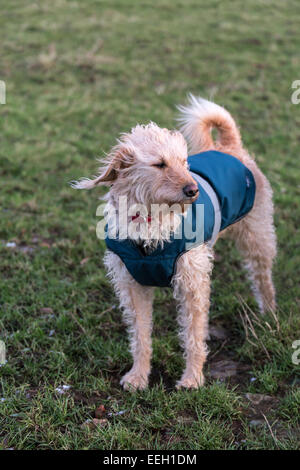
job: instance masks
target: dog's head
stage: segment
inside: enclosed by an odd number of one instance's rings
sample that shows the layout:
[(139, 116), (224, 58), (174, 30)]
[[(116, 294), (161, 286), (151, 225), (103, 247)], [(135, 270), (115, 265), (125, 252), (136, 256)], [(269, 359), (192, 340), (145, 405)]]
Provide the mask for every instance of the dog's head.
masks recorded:
[(74, 184), (74, 187), (89, 189), (98, 185), (106, 184), (111, 186), (111, 192), (116, 196), (126, 196), (130, 204), (138, 203), (145, 205), (148, 209), (153, 204), (166, 204), (170, 205), (177, 204), (182, 205), (192, 203), (198, 196), (198, 186), (188, 171), (187, 156), (187, 145), (185, 139), (179, 131), (172, 131), (160, 128), (154, 122), (144, 126), (139, 124), (129, 133), (123, 134), (115, 147), (113, 147), (106, 160), (106, 165), (102, 167), (100, 175), (94, 180), (84, 179)]

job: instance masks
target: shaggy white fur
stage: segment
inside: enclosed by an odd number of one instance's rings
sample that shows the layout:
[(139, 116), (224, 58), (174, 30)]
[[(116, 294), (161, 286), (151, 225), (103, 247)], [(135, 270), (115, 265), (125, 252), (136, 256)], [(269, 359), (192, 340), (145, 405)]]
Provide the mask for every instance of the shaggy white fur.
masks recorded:
[[(256, 196), (253, 208), (247, 216), (222, 232), (220, 236), (228, 236), (234, 239), (243, 256), (251, 278), (254, 292), (261, 312), (275, 309), (275, 293), (272, 281), (272, 265), (276, 252), (276, 240), (273, 222), (272, 190), (268, 181), (258, 168), (254, 160), (242, 146), (239, 130), (229, 112), (212, 102), (191, 96), (188, 105), (179, 107), (180, 111), (181, 132), (162, 129), (153, 123), (143, 126), (136, 126), (129, 134), (123, 134), (108, 156), (105, 165), (94, 179), (84, 179), (74, 184), (74, 187), (90, 189), (100, 184), (110, 184), (110, 189), (107, 198), (109, 204), (116, 208), (119, 196), (126, 196), (129, 206), (133, 204), (144, 204), (150, 212), (152, 204), (177, 204), (180, 212), (183, 205), (193, 202), (194, 198), (188, 198), (182, 188), (195, 183), (188, 170), (187, 161), (187, 145), (183, 135), (187, 138), (192, 153), (215, 149), (232, 155), (241, 160), (253, 173), (256, 184)], [(179, 258), (172, 284), (175, 298), (178, 302), (180, 335), (185, 352), (186, 366), (177, 387), (196, 388), (204, 384), (203, 367), (207, 354), (206, 339), (208, 332), (208, 320), (210, 289), (210, 277), (212, 269), (213, 251), (206, 243), (185, 253)], [(108, 251), (105, 256), (105, 264), (124, 313), (125, 320), (129, 327), (131, 352), (133, 357), (133, 365), (130, 371), (120, 381), (126, 389), (141, 389), (147, 387), (150, 370), (153, 288), (142, 286), (134, 280), (118, 256)], [(158, 222), (160, 233), (159, 241), (166, 240), (176, 225), (176, 213), (172, 225), (162, 212)], [(143, 226), (138, 242), (149, 248), (156, 246), (157, 242), (152, 239), (147, 229), (148, 238), (143, 237)], [(211, 135), (212, 127), (219, 131), (219, 138), (214, 142)], [(147, 220), (141, 223), (148, 224)]]

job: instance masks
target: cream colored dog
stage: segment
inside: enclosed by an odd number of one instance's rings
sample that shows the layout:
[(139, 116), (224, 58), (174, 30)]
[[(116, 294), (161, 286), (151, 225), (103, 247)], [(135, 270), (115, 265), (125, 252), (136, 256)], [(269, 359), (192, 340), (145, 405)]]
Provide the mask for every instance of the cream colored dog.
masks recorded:
[[(188, 202), (182, 188), (194, 183), (187, 166), (187, 147), (185, 137), (189, 144), (191, 154), (214, 149), (233, 155), (252, 171), (256, 184), (256, 194), (253, 208), (246, 217), (224, 230), (220, 235), (233, 238), (243, 257), (251, 279), (254, 293), (261, 311), (275, 309), (275, 295), (272, 279), (272, 263), (276, 254), (276, 240), (273, 223), (272, 191), (269, 182), (243, 147), (239, 131), (231, 115), (223, 108), (211, 102), (191, 96), (187, 107), (180, 107), (181, 132), (163, 129), (152, 123), (145, 126), (139, 125), (132, 129), (131, 133), (123, 134), (108, 156), (105, 166), (101, 168), (99, 176), (93, 180), (83, 179), (74, 185), (78, 188), (91, 188), (101, 184), (108, 184), (110, 188), (107, 197), (108, 202), (114, 206), (119, 196), (126, 196), (129, 204), (142, 203), (148, 208), (155, 203), (165, 203), (169, 205), (176, 203), (182, 205)], [(180, 257), (177, 263), (177, 269), (172, 281), (174, 296), (179, 306), (180, 337), (185, 351), (186, 367), (176, 387), (196, 388), (204, 384), (203, 366), (207, 356), (206, 340), (208, 333), (208, 316), (210, 301), (210, 280), (213, 258), (213, 248), (205, 243), (196, 248), (192, 248)], [(153, 288), (140, 285), (132, 277), (119, 257), (108, 250), (105, 256), (105, 263), (129, 328), (133, 365), (130, 371), (122, 378), (121, 383), (125, 389), (144, 389), (147, 385), (150, 372)], [(161, 228), (161, 241), (167, 239), (174, 227), (164, 227), (164, 216), (159, 221)], [(139, 243), (147, 249), (151, 249), (151, 235), (147, 240), (140, 236)], [(212, 128), (218, 129), (218, 139), (214, 142), (211, 135)], [(147, 219), (141, 223), (148, 224)]]

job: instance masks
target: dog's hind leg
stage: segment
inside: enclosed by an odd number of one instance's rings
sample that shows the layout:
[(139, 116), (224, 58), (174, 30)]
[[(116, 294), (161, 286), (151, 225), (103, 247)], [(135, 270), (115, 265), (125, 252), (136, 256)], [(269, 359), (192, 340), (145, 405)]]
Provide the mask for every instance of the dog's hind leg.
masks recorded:
[(108, 274), (114, 286), (115, 291), (120, 301), (120, 306), (123, 311), (125, 321), (129, 328), (130, 342), (130, 348), (133, 358), (133, 365), (130, 371), (122, 378), (121, 383), (126, 390), (143, 389), (147, 387), (150, 370), (150, 365), (152, 350), (151, 344), (152, 316), (153, 288), (142, 286), (134, 280), (119, 257), (112, 252), (108, 251), (105, 256), (104, 262), (108, 270)]
[[(252, 284), (252, 289), (260, 310), (263, 313), (270, 310), (275, 311), (276, 307), (275, 296), (275, 291), (272, 279), (272, 266), (276, 251), (276, 243), (273, 237), (270, 238), (266, 233), (259, 233), (256, 231), (252, 232), (249, 225), (244, 237), (239, 237), (237, 241), (237, 245), (244, 259), (245, 266), (248, 272), (249, 278)], [(266, 226), (263, 230), (267, 230)]]
[(203, 366), (205, 362), (207, 354), (206, 339), (208, 335), (208, 316), (210, 300), (210, 276), (212, 268), (212, 251), (206, 244), (190, 250), (180, 257), (177, 263), (177, 270), (173, 280), (174, 296), (179, 304), (179, 315), (178, 320), (181, 328), (180, 335), (185, 351), (186, 366), (182, 376), (177, 384), (177, 388), (197, 388), (204, 384)]
[(230, 237), (234, 239), (238, 248), (241, 253), (252, 284), (252, 289), (260, 310), (263, 313), (270, 310), (275, 311), (276, 307), (275, 296), (275, 291), (272, 279), (272, 267), (274, 259), (276, 255), (276, 237), (273, 222), (273, 209), (271, 199), (271, 192), (266, 190), (269, 186), (267, 182), (264, 183), (264, 192), (258, 195), (258, 199), (252, 211), (243, 219), (232, 227), (230, 231)]

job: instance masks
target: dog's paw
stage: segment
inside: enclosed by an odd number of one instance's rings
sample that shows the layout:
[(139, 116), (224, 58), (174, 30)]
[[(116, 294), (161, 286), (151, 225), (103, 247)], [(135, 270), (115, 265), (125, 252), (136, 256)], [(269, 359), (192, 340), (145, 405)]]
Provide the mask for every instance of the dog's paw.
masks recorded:
[(124, 390), (133, 391), (138, 390), (142, 390), (146, 388), (148, 384), (148, 378), (144, 376), (140, 375), (135, 372), (130, 371), (121, 379), (120, 384), (123, 386)]
[(202, 374), (198, 377), (192, 376), (184, 376), (177, 382), (176, 387), (178, 389), (196, 389), (204, 385), (205, 379), (203, 374), (201, 373)]

